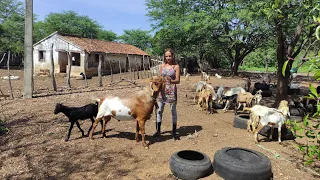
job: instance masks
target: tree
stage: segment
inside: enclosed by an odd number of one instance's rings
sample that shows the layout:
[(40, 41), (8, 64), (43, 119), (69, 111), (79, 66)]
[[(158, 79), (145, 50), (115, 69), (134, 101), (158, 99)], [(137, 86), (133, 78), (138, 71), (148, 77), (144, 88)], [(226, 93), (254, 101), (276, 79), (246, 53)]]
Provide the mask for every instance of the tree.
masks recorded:
[(1, 0), (0, 3), (0, 52), (11, 51), (12, 54), (22, 54), (23, 52), (24, 30), (24, 12), (23, 3), (15, 0)]
[(114, 41), (117, 37), (117, 36), (114, 32), (105, 30), (100, 30), (99, 29), (97, 38), (102, 40), (109, 41)]
[(52, 33), (56, 31), (67, 34), (76, 35), (83, 37), (89, 38), (100, 39), (110, 41), (116, 40), (116, 34), (111, 31), (103, 30), (101, 25), (97, 22), (87, 16), (83, 15), (83, 16), (73, 11), (65, 11), (62, 13), (50, 13), (43, 21), (39, 21), (35, 23), (35, 33), (38, 40), (39, 40)]
[(141, 49), (142, 50), (146, 51), (150, 49), (151, 48), (151, 44), (150, 42), (152, 37), (149, 33), (149, 31), (145, 31), (138, 29), (134, 29), (130, 30), (124, 30), (124, 34), (118, 37), (118, 40), (119, 38), (121, 42), (133, 45)]
[(226, 1), (228, 2), (195, 0), (185, 1), (170, 1), (148, 0), (146, 4), (148, 8), (148, 16), (156, 23), (152, 25), (154, 29), (159, 30), (156, 34), (155, 38), (160, 49), (167, 47), (172, 47), (186, 55), (196, 55), (198, 58), (198, 63), (201, 69), (205, 69), (210, 61), (215, 67), (221, 59), (227, 59), (232, 66), (233, 74), (237, 75), (238, 66), (247, 55), (262, 45), (268, 31), (262, 21), (251, 21), (256, 14), (248, 10), (244, 2), (238, 1)]
[(315, 38), (313, 35), (317, 26), (313, 22), (312, 15), (319, 17), (319, 10), (313, 8), (318, 6), (318, 2), (314, 1), (309, 1), (305, 0), (303, 1), (287, 0), (283, 1), (279, 0), (269, 0), (267, 1), (249, 1), (248, 3), (252, 5), (252, 8), (259, 9), (260, 17), (267, 17), (268, 23), (274, 31), (277, 43), (277, 62), (278, 68), (277, 72), (278, 78), (277, 86), (276, 105), (282, 100), (286, 100), (288, 95), (287, 93), (288, 89), (288, 81), (290, 74), (289, 70), (291, 69), (292, 63), (294, 61), (289, 61), (288, 66), (283, 76), (282, 72), (282, 68), (284, 63), (287, 59), (292, 59), (296, 58), (299, 53), (305, 48), (307, 42)]

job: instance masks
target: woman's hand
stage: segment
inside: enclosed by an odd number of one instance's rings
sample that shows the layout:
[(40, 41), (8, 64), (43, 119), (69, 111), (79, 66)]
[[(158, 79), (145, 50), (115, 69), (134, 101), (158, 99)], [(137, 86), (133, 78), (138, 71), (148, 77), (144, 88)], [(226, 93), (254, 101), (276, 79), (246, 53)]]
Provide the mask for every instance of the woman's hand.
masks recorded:
[(167, 76), (165, 77), (170, 84), (171, 84), (171, 80), (172, 80), (170, 76)]

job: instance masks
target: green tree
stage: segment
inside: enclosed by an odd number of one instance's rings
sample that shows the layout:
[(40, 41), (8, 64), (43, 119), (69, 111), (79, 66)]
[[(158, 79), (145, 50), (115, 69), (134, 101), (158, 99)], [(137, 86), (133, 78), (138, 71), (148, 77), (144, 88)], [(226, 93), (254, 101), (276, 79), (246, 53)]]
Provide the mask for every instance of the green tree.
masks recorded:
[(152, 36), (149, 33), (149, 31), (146, 31), (138, 29), (133, 29), (131, 30), (124, 30), (124, 34), (118, 37), (118, 38), (121, 42), (133, 45), (141, 49), (141, 50), (148, 51), (151, 49), (151, 40)]
[(109, 41), (114, 41), (117, 37), (117, 36), (114, 32), (105, 30), (100, 30), (99, 32), (98, 30), (98, 34), (97, 38), (102, 40)]
[(317, 26), (313, 22), (312, 15), (318, 18), (319, 14), (319, 10), (313, 8), (319, 5), (317, 1), (302, 0), (304, 1), (287, 0), (283, 1), (279, 0), (273, 0), (261, 1), (249, 0), (251, 1), (246, 1), (253, 9), (257, 9), (258, 11), (256, 15), (261, 17), (265, 17), (269, 25), (273, 31), (276, 38), (277, 46), (276, 53), (278, 69), (278, 79), (277, 86), (276, 105), (282, 100), (287, 99), (288, 81), (290, 75), (289, 71), (292, 65), (293, 60), (288, 62), (288, 67), (283, 75), (282, 70), (284, 63), (287, 59), (292, 59), (296, 58), (301, 51), (306, 47), (307, 42), (314, 41), (315, 37), (313, 35)]
[(2, 52), (10, 50), (12, 54), (19, 54), (23, 53), (24, 33), (24, 12), (23, 3), (20, 2), (15, 0), (3, 0), (1, 1), (0, 2), (0, 52)]
[(50, 34), (56, 31), (67, 34), (76, 35), (83, 37), (90, 38), (112, 41), (116, 39), (116, 34), (111, 31), (103, 30), (101, 25), (97, 22), (89, 17), (84, 15), (80, 15), (73, 11), (65, 11), (62, 13), (50, 13), (43, 21), (39, 21), (35, 23), (35, 33), (37, 40), (41, 39)]
[(229, 66), (234, 65), (232, 69), (234, 75), (237, 75), (238, 66), (247, 55), (262, 45), (268, 34), (268, 29), (264, 22), (255, 18), (255, 12), (248, 9), (247, 4), (241, 1), (223, 1), (225, 2), (215, 1), (191, 0), (190, 1), (148, 0), (146, 4), (148, 8), (148, 15), (155, 24), (152, 25), (155, 30), (159, 30), (155, 37), (157, 44), (160, 48), (169, 47), (173, 47), (184, 54), (196, 55), (198, 58), (198, 63), (201, 69), (208, 67), (206, 63), (219, 64), (216, 62), (228, 60)]

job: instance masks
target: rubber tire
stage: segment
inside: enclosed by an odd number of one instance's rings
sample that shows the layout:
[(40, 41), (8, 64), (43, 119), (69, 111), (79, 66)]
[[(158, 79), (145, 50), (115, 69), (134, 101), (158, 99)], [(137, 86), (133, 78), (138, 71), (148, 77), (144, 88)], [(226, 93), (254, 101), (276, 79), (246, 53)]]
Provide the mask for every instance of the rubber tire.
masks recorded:
[(300, 116), (300, 117), (304, 116), (305, 112), (306, 111), (302, 108), (297, 108), (293, 107), (295, 108), (291, 108), (289, 109), (290, 115), (291, 116)]
[(170, 158), (170, 169), (174, 175), (175, 176), (182, 179), (191, 180), (195, 180), (206, 176), (211, 172), (213, 171), (212, 163), (209, 157), (205, 154), (197, 151), (187, 150), (184, 150), (173, 153)]
[(290, 116), (289, 119), (291, 122), (294, 122), (295, 119), (298, 124), (298, 122), (302, 122), (304, 117), (302, 116)]
[[(285, 127), (282, 127), (281, 132), (281, 140), (292, 140), (296, 138), (291, 131), (291, 130)], [(260, 130), (259, 134), (265, 137), (269, 138), (269, 137), (271, 133), (271, 128), (270, 126), (266, 126), (264, 127)], [(274, 140), (278, 140), (278, 128), (274, 128), (274, 133), (272, 135), (272, 139)]]
[(244, 148), (240, 148), (236, 147), (237, 148), (226, 147), (219, 150), (215, 153), (214, 157), (214, 161), (213, 165), (215, 173), (217, 173), (221, 177), (228, 180), (269, 180), (272, 176), (271, 163), (268, 157), (259, 152)]
[(236, 115), (234, 118), (234, 127), (237, 128), (243, 129), (247, 129), (247, 122), (249, 119), (249, 115), (241, 114), (240, 115)]
[(213, 106), (214, 109), (223, 109), (225, 105), (224, 104), (220, 104), (214, 103)]
[(270, 89), (270, 85), (268, 85), (264, 83), (256, 82), (255, 84), (254, 82), (254, 87), (255, 89), (264, 91), (265, 90), (269, 90)]
[(299, 89), (290, 89), (290, 87), (288, 87), (288, 93), (287, 91), (288, 95), (300, 95), (301, 94), (301, 90)]
[[(272, 91), (270, 90), (262, 90), (262, 94), (261, 92), (262, 97), (271, 97), (272, 95)], [(258, 90), (259, 89), (254, 89), (252, 92), (252, 94), (256, 94), (256, 93)]]

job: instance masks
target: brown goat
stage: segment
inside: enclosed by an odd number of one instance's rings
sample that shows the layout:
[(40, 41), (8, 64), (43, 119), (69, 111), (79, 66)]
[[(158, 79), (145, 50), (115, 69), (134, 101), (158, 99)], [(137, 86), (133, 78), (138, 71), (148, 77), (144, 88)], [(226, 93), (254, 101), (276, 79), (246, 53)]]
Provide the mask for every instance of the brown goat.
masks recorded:
[(136, 133), (135, 138), (137, 142), (139, 141), (138, 136), (140, 130), (142, 137), (142, 145), (147, 148), (149, 148), (145, 141), (145, 122), (150, 119), (153, 111), (153, 107), (154, 107), (156, 103), (156, 99), (160, 91), (162, 91), (165, 89), (164, 78), (160, 76), (153, 76), (150, 80), (150, 86), (145, 87), (145, 89), (137, 92), (135, 94), (133, 97), (127, 98), (122, 99), (117, 97), (107, 97), (99, 99), (99, 108), (97, 116), (92, 128), (90, 132), (89, 138), (92, 139), (93, 133), (98, 123), (102, 120), (104, 121), (103, 125), (102, 132), (103, 137), (105, 137), (105, 127), (108, 121), (110, 121), (112, 117), (120, 121), (125, 120), (137, 120), (136, 129)]

